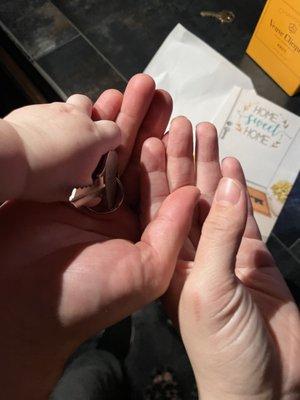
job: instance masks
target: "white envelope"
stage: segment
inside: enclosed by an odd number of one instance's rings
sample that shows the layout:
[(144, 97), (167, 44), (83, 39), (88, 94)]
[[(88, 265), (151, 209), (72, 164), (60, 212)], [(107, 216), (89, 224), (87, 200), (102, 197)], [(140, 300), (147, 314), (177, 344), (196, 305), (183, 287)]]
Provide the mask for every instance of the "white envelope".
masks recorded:
[(252, 89), (253, 85), (251, 79), (203, 41), (185, 29), (181, 24), (177, 25), (165, 40), (145, 70), (145, 72), (153, 77), (158, 87), (167, 90), (172, 96), (174, 103), (174, 107), (172, 117), (180, 115), (184, 115), (190, 119), (194, 125), (202, 121), (208, 121), (213, 122), (215, 115), (216, 115), (234, 86), (239, 86), (246, 89)]

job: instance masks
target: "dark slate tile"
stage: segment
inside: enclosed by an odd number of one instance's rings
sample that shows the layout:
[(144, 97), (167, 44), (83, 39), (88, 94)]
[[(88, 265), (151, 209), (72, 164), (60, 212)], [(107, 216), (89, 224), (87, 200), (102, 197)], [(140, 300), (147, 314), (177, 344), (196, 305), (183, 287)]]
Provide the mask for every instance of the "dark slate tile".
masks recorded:
[[(247, 3), (247, 7), (243, 7), (240, 0), (193, 0), (188, 10), (188, 15), (184, 24), (186, 28), (206, 42), (230, 61), (237, 65), (244, 54), (248, 43), (264, 6), (266, 0), (253, 0)], [(235, 20), (229, 24), (222, 24), (214, 18), (203, 17), (199, 17), (199, 12), (205, 10), (210, 10), (214, 11), (227, 10), (234, 12), (235, 16)]]
[[(255, 0), (248, 2), (247, 7), (241, 7), (241, 0), (197, 0), (187, 1), (141, 0), (137, 2), (133, 0), (112, 0), (108, 3), (104, 0), (52, 0), (59, 7), (119, 71), (127, 78), (145, 68), (165, 38), (178, 22), (182, 23), (185, 27), (202, 39), (243, 70), (252, 79), (259, 94), (299, 115), (300, 111), (300, 95), (291, 98), (246, 55), (245, 51), (265, 3), (265, 0)], [(232, 10), (237, 17), (232, 24), (220, 24), (215, 18), (204, 18), (199, 15), (202, 10), (218, 11), (223, 9)]]
[[(300, 95), (291, 98), (284, 93), (277, 84), (260, 69), (245, 53), (248, 44), (266, 0), (255, 0), (248, 3), (246, 8), (241, 6), (240, 0), (204, 0), (182, 1), (144, 0), (137, 2), (133, 0), (118, 1), (112, 0), (108, 3), (104, 0), (52, 0), (59, 7), (119, 71), (127, 78), (145, 68), (165, 38), (178, 22), (182, 23), (185, 27), (202, 39), (238, 66), (251, 77), (259, 94), (295, 113), (300, 113)], [(202, 18), (199, 14), (201, 10), (211, 10), (216, 11), (224, 9), (233, 10), (237, 19), (231, 24), (220, 24), (215, 18)]]
[(186, 2), (174, 1), (171, 7), (170, 2), (156, 1), (142, 1), (126, 0), (121, 2), (114, 0), (108, 2), (104, 0), (97, 1), (91, 0), (86, 1), (84, 0), (67, 1), (55, 0), (54, 2), (75, 24), (81, 32), (89, 38), (92, 42), (116, 67), (127, 79), (135, 73), (143, 70), (154, 54), (160, 44), (175, 24), (174, 12), (183, 11), (186, 7)]
[[(127, 79), (136, 72), (143, 71), (165, 38), (179, 21), (189, 30), (202, 39), (249, 75), (253, 81), (259, 94), (295, 113), (300, 113), (300, 95), (291, 98), (284, 93), (277, 84), (260, 69), (245, 53), (248, 44), (265, 3), (265, 0), (255, 0), (248, 2), (247, 7), (241, 7), (241, 0), (188, 0), (184, 1), (144, 0), (137, 2), (133, 0), (112, 0), (108, 3), (104, 0), (52, 0), (80, 30), (99, 50)], [(200, 16), (200, 11), (205, 10), (219, 11), (225, 9), (235, 12), (236, 18), (232, 24), (220, 24), (215, 18), (204, 18)]]
[[(133, 74), (141, 71), (145, 68), (160, 45), (167, 35), (175, 26), (179, 22), (198, 36), (203, 39), (233, 62), (237, 62), (243, 54), (264, 3), (264, 0), (257, 0), (249, 2), (246, 12), (240, 5), (240, 0), (199, 0), (187, 1), (141, 0), (137, 2), (133, 0), (125, 0), (121, 2), (117, 0), (112, 0), (108, 2), (104, 0), (54, 0), (54, 2), (113, 64), (128, 78)], [(215, 18), (203, 18), (199, 15), (201, 10), (221, 10), (228, 9), (234, 11), (237, 17), (233, 24), (220, 24)]]
[(300, 263), (293, 255), (285, 245), (272, 233), (268, 240), (267, 245), (268, 248), (272, 254), (276, 262), (276, 263), (284, 278), (300, 289)]
[(74, 38), (79, 35), (77, 31), (63, 14), (50, 1), (44, 0), (1, 0), (0, 5), (0, 20), (4, 29), (13, 39), (19, 47), (23, 49), (28, 57), (35, 59), (65, 44)]
[(290, 290), (295, 301), (298, 306), (298, 307), (300, 311), (300, 287), (296, 285), (291, 281), (287, 279), (286, 282)]
[(38, 59), (37, 66), (47, 75), (49, 82), (56, 86), (67, 96), (76, 93), (83, 93), (90, 97), (94, 100), (98, 97), (99, 93), (108, 88), (124, 89), (125, 83), (122, 79), (97, 53), (82, 37), (76, 37), (73, 41)]

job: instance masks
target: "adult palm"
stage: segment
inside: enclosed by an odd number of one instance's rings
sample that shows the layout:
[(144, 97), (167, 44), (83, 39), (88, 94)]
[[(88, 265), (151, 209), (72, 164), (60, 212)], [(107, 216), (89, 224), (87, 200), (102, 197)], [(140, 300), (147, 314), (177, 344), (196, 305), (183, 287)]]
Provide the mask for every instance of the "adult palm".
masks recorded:
[[(300, 322), (297, 307), (271, 255), (262, 241), (254, 218), (250, 200), (246, 195), (245, 180), (240, 164), (233, 158), (225, 159), (220, 168), (218, 153), (217, 135), (214, 127), (209, 124), (201, 124), (197, 128), (196, 169), (193, 161), (191, 124), (182, 117), (173, 121), (169, 133), (163, 142), (153, 138), (146, 140), (142, 153), (142, 160), (144, 167), (144, 180), (150, 182), (150, 189), (143, 199), (144, 221), (152, 219), (166, 195), (184, 185), (196, 184), (202, 193), (190, 233), (181, 251), (170, 286), (163, 298), (166, 308), (175, 323), (179, 323), (184, 342), (191, 360), (202, 398), (240, 399), (245, 398), (278, 398), (297, 399), (300, 392), (300, 370), (298, 361), (300, 354)], [(215, 205), (207, 218), (217, 188), (222, 176), (233, 179), (240, 187), (244, 198), (238, 208), (227, 214)]]
[[(38, 399), (47, 398), (62, 369), (67, 358), (80, 343), (91, 335), (121, 319), (146, 303), (161, 295), (167, 286), (172, 274), (178, 251), (189, 228), (189, 219), (198, 193), (194, 188), (186, 188), (177, 192), (166, 200), (157, 218), (145, 230), (140, 239), (140, 228), (137, 214), (133, 208), (138, 188), (130, 184), (137, 181), (137, 164), (142, 140), (151, 134), (160, 137), (163, 133), (171, 111), (170, 97), (162, 91), (156, 91), (152, 79), (144, 75), (136, 75), (129, 83), (123, 97), (116, 91), (105, 92), (97, 101), (94, 108), (94, 118), (115, 119), (122, 132), (122, 145), (119, 150), (120, 174), (124, 171), (125, 202), (119, 210), (111, 214), (97, 216), (79, 211), (65, 203), (46, 204), (30, 202), (8, 202), (0, 208), (1, 261), (0, 290), (1, 324), (1, 390), (3, 398), (26, 399)], [(182, 211), (182, 218), (176, 219), (179, 207)], [(183, 196), (186, 201), (182, 209)]]

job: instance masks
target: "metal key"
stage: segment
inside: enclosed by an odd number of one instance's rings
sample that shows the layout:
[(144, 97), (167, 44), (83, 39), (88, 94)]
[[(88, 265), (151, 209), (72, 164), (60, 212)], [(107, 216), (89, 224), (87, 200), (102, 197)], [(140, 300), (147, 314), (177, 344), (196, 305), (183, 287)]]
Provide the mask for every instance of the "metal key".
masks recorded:
[(116, 151), (109, 151), (100, 161), (93, 175), (93, 185), (82, 188), (74, 189), (69, 200), (76, 208), (85, 207), (97, 213), (105, 213), (114, 211), (122, 204), (124, 195), (122, 184), (118, 177), (118, 159)]
[(225, 10), (223, 10), (219, 12), (207, 11), (201, 11), (200, 14), (203, 17), (212, 17), (216, 18), (219, 22), (224, 23), (229, 23), (233, 22), (235, 18), (235, 14), (231, 11)]

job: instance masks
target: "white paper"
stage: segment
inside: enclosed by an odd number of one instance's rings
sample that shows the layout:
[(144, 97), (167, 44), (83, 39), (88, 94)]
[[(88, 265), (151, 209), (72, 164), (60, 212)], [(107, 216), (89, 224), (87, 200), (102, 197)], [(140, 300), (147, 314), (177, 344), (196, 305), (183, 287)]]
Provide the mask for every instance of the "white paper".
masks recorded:
[(182, 25), (178, 24), (168, 36), (163, 43), (145, 70), (145, 72), (153, 77), (156, 83), (158, 88), (167, 90), (172, 96), (174, 105), (172, 117), (180, 115), (184, 115), (191, 120), (194, 125), (203, 121), (208, 121), (213, 122), (215, 116), (226, 100), (231, 91), (234, 86), (239, 86), (248, 89), (254, 88), (251, 79), (203, 41), (185, 29)]

